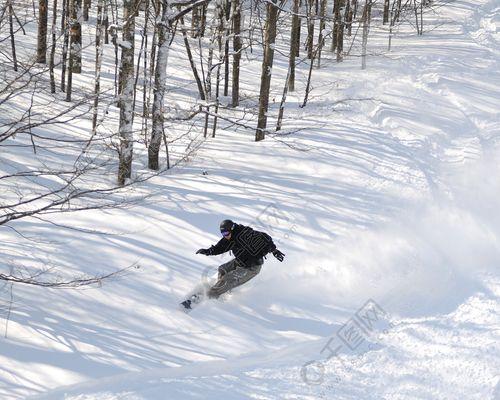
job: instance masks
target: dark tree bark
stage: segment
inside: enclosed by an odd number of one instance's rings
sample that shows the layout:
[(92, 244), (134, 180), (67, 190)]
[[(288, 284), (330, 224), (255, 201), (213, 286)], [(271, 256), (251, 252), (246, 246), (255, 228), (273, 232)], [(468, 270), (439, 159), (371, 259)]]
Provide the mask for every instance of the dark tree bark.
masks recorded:
[(182, 16), (180, 19), (180, 24), (186, 50), (192, 71), (199, 91), (200, 99), (205, 100), (205, 95), (203, 86), (196, 67), (192, 53), (191, 48), (188, 37), (186, 27), (185, 29), (184, 20)]
[(232, 77), (232, 107), (237, 107), (239, 103), (239, 87), (240, 65), (242, 44), (241, 39), (241, 9), (240, 0), (232, 0), (233, 14), (233, 54)]
[(351, 0), (347, 0), (346, 4), (345, 23), (347, 30), (347, 35), (351, 37), (352, 32), (353, 12), (353, 8), (351, 5)]
[(371, 13), (371, 0), (365, 0), (365, 5), (363, 9), (362, 21), (363, 25), (362, 40), (362, 69), (366, 69), (366, 65), (367, 45), (368, 37), (370, 21)]
[(296, 58), (298, 55), (298, 50), (300, 47), (300, 22), (298, 14), (299, 12), (300, 0), (293, 0), (292, 19), (290, 46), (289, 67), (288, 88), (292, 93), (295, 89), (295, 66)]
[(105, 44), (109, 44), (109, 34), (108, 30), (109, 26), (108, 6), (108, 2), (106, 2), (104, 6), (105, 10), (104, 15), (104, 30), (105, 34), (104, 41)]
[(61, 83), (60, 87), (62, 92), (66, 92), (66, 78), (67, 62), (69, 42), (69, 0), (63, 0), (62, 21), (62, 27), (64, 34), (63, 48), (62, 51)]
[(192, 11), (191, 26), (191, 34), (192, 38), (195, 38), (199, 37), (200, 31), (200, 6), (195, 6)]
[(344, 37), (345, 19), (346, 11), (344, 14), (344, 20), (342, 20), (342, 16), (339, 10), (339, 21), (337, 30), (336, 35), (336, 49), (337, 51), (336, 56), (336, 60), (337, 62), (341, 62), (343, 57), (343, 47)]
[(84, 0), (83, 7), (83, 19), (84, 21), (88, 21), (89, 19), (89, 11), (91, 7), (91, 0)]
[(320, 6), (319, 11), (320, 17), (319, 34), (318, 38), (317, 61), (317, 65), (319, 69), (321, 62), (321, 57), (322, 49), (324, 45), (324, 30), (326, 26), (325, 18), (326, 10), (327, 0), (320, 0)]
[(257, 141), (263, 140), (265, 137), (265, 131), (267, 124), (267, 116), (269, 101), (270, 85), (271, 81), (274, 53), (274, 48), (276, 36), (276, 28), (278, 12), (277, 0), (269, 0), (266, 7), (266, 23), (264, 45), (264, 57), (262, 65), (260, 93), (259, 108), (258, 121), (255, 139)]
[(56, 34), (57, 12), (57, 0), (53, 0), (52, 22), (51, 33), (52, 40), (51, 47), (49, 62), (50, 77), (51, 93), (56, 93), (56, 86), (54, 72), (55, 53), (56, 47)]
[(9, 29), (10, 33), (11, 45), (12, 54), (14, 71), (18, 72), (18, 67), (16, 51), (15, 40), (15, 36), (13, 24), (14, 11), (13, 8), (11, 1), (9, 0), (8, 9), (9, 7)]
[(312, 59), (313, 58), (314, 48), (314, 33), (315, 27), (314, 20), (313, 15), (314, 17), (314, 8), (315, 10), (314, 4), (316, 0), (307, 0), (308, 2), (308, 9), (307, 13), (308, 17), (308, 25), (307, 23), (308, 28), (307, 45), (307, 49), (308, 59)]
[(193, 38), (203, 37), (204, 35), (206, 22), (206, 18), (207, 4), (202, 5), (194, 6), (192, 10), (191, 29), (191, 34)]
[(334, 24), (332, 37), (331, 50), (333, 52), (337, 49), (338, 43), (338, 33), (340, 28), (341, 22), (341, 0), (334, 0), (333, 16), (334, 20)]
[(383, 24), (385, 24), (389, 22), (389, 16), (390, 0), (384, 0), (383, 20)]
[(37, 50), (37, 63), (46, 64), (47, 42), (47, 35), (48, 13), (48, 0), (39, 0), (39, 16), (38, 27)]

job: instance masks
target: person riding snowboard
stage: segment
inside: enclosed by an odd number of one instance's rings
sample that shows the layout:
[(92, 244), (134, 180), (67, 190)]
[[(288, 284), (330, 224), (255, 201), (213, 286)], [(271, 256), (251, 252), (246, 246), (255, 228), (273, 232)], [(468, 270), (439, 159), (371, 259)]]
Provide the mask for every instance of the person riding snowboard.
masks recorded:
[(264, 261), (264, 256), (271, 252), (281, 263), (284, 258), (284, 254), (276, 248), (271, 237), (266, 233), (254, 230), (250, 227), (234, 223), (232, 220), (225, 220), (220, 223), (220, 230), (223, 237), (214, 245), (207, 249), (200, 249), (195, 253), (209, 256), (218, 255), (231, 250), (235, 258), (230, 261), (223, 264), (218, 267), (218, 281), (209, 290), (207, 294), (209, 298), (217, 298), (224, 293), (232, 289), (245, 283), (257, 275), (260, 271)]

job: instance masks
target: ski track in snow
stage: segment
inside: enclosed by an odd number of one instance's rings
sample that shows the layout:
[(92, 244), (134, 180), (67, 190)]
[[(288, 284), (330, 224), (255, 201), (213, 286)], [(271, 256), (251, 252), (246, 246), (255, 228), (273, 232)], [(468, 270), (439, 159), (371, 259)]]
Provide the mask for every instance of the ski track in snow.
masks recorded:
[[(361, 72), (358, 59), (347, 59), (341, 64), (325, 61), (321, 70), (314, 70), (310, 104), (300, 109), (301, 95), (290, 94), (283, 128), (303, 128), (302, 133), (253, 144), (251, 134), (220, 132), (215, 140), (207, 140), (190, 162), (164, 177), (152, 180), (147, 187), (155, 196), (131, 209), (60, 217), (81, 227), (96, 227), (123, 235), (93, 235), (22, 222), (24, 232), (47, 240), (41, 247), (46, 251), (27, 255), (28, 243), (18, 243), (12, 232), (0, 232), (7, 258), (21, 256), (29, 262), (56, 261), (74, 271), (90, 272), (140, 261), (138, 270), (99, 289), (64, 292), (15, 287), (12, 315), (0, 354), (0, 399), (132, 400), (155, 399), (500, 399), (500, 229), (499, 202), (500, 145), (499, 0), (444, 2), (435, 15), (429, 15), (428, 30), (422, 37), (404, 28), (393, 38), (392, 51), (386, 54), (387, 33), (375, 30), (367, 69)], [(218, 221), (227, 217), (268, 231), (286, 255), (285, 264), (269, 257), (260, 276), (219, 302), (205, 302), (188, 316), (175, 310), (178, 300), (229, 256), (209, 258), (194, 255), (196, 249), (216, 242)], [(391, 326), (365, 337), (362, 345), (351, 351), (338, 336), (369, 298), (382, 307)], [(182, 68), (182, 48), (173, 46), (168, 68)], [(286, 65), (277, 58), (273, 79), (284, 79)], [(30, 152), (5, 155), (12, 162), (29, 161)], [(246, 66), (241, 76), (250, 76), (255, 65)], [(328, 353), (339, 345), (339, 354), (327, 360)], [(172, 90), (181, 100), (187, 88)], [(245, 82), (245, 91), (255, 91), (251, 82)], [(306, 151), (292, 150), (281, 141)]]

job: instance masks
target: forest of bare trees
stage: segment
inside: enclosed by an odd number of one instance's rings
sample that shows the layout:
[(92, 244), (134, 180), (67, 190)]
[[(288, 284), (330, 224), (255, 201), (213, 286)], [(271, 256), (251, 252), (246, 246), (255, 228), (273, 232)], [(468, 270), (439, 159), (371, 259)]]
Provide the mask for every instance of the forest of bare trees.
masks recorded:
[[(177, 1), (155, 0), (41, 0), (37, 2), (5, 0), (1, 9), (3, 98), (7, 100), (12, 89), (20, 84), (28, 91), (39, 81), (38, 75), (47, 75), (50, 80), (51, 93), (63, 92), (70, 110), (92, 105), (92, 128), (89, 132), (89, 140), (95, 140), (97, 125), (111, 130), (117, 153), (117, 183), (122, 186), (131, 177), (134, 144), (143, 143), (148, 148), (148, 167), (153, 170), (171, 166), (168, 154), (169, 138), (165, 131), (165, 119), (202, 121), (197, 128), (206, 136), (215, 136), (220, 120), (236, 124), (238, 117), (228, 109), (238, 109), (241, 100), (240, 83), (246, 55), (251, 54), (261, 59), (260, 86), (254, 78), (255, 90), (259, 95), (252, 108), (245, 104), (244, 111), (256, 117), (238, 125), (251, 131), (252, 120), (256, 122), (255, 141), (261, 140), (281, 127), (287, 92), (296, 90), (296, 70), (299, 65), (307, 71), (302, 107), (306, 107), (314, 69), (322, 66), (322, 57), (339, 62), (350, 55), (361, 56), (361, 67), (365, 69), (370, 28), (372, 24), (387, 25), (389, 47), (396, 25), (400, 20), (413, 18), (417, 33), (422, 33), (424, 1), (395, 1), (321, 0), (249, 0), (197, 0)], [(175, 37), (182, 37), (188, 61), (184, 68), (190, 71), (196, 90), (192, 92), (194, 107), (185, 110), (184, 115), (168, 115), (169, 101), (167, 92), (169, 51)], [(281, 49), (279, 56), (289, 67), (275, 127), (270, 127), (269, 104), (276, 45)], [(36, 26), (36, 55), (19, 60), (17, 48), (28, 34), (25, 26)], [(93, 90), (80, 92), (74, 100), (74, 75), (81, 75), (84, 62), (92, 63), (94, 72), (85, 71), (94, 81)], [(100, 101), (103, 96), (109, 98), (109, 92), (101, 93), (102, 64), (105, 59), (114, 60), (112, 101)], [(22, 120), (4, 123), (1, 135), (3, 141), (45, 122), (26, 122)], [(112, 128), (105, 116), (111, 103), (120, 110), (118, 126)], [(82, 60), (82, 46), (95, 48), (93, 60)], [(82, 31), (87, 32), (90, 42), (82, 43)], [(55, 124), (63, 117), (64, 113), (51, 116)], [(160, 155), (162, 142), (166, 151), (164, 159)], [(281, 43), (275, 43), (278, 35)]]
[[(307, 106), (314, 81), (314, 70), (359, 56), (361, 68), (366, 68), (371, 28), (376, 27), (387, 35), (388, 51), (399, 24), (404, 21), (414, 26), (418, 35), (423, 33), (425, 8), (430, 6), (427, 0), (363, 0), (78, 0), (2, 0), (0, 11), (0, 182), (0, 190), (5, 194), (0, 204), (0, 226), (16, 229), (13, 221), (37, 218), (50, 214), (98, 208), (121, 207), (136, 200), (124, 190), (187, 159), (205, 139), (215, 138), (218, 129), (236, 129), (248, 132), (255, 141), (261, 141), (268, 135), (286, 134), (283, 124), (287, 95), (292, 92), (301, 97), (301, 107)], [(8, 161), (6, 150), (19, 147), (27, 159), (34, 160), (29, 166)], [(272, 80), (276, 63), (286, 70), (286, 82)], [(138, 164), (142, 170), (133, 171)]]

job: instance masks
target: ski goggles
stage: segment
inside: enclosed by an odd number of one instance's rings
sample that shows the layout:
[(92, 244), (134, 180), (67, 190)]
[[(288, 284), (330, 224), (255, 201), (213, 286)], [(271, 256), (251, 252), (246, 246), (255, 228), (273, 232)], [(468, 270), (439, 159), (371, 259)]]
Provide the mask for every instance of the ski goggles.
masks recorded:
[(223, 236), (225, 237), (230, 235), (231, 233), (231, 231), (225, 230), (221, 230), (222, 237)]

